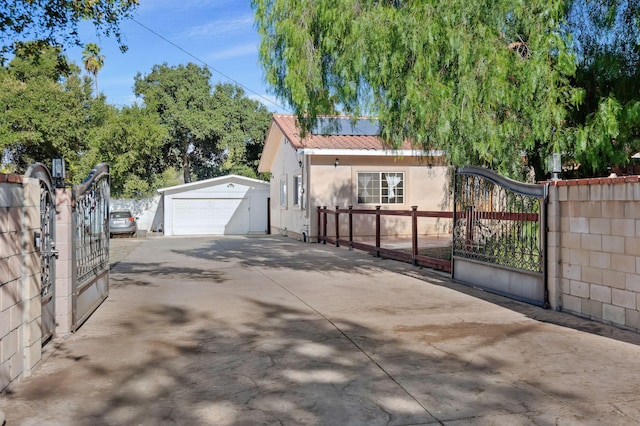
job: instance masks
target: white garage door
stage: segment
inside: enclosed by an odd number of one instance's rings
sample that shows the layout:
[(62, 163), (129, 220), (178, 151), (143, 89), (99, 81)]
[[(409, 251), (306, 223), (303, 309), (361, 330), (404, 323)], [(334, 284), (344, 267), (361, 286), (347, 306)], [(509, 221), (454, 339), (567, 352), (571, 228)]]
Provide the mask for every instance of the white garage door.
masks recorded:
[(248, 233), (250, 227), (247, 203), (245, 199), (173, 199), (173, 235), (203, 235), (244, 234)]

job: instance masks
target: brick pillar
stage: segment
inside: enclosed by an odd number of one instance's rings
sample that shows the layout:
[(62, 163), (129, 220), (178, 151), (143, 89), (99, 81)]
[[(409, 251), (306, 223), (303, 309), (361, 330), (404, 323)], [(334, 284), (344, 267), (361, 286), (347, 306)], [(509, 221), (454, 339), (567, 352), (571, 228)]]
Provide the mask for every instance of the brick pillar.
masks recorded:
[(72, 328), (73, 314), (73, 247), (72, 240), (73, 236), (72, 221), (71, 189), (56, 189), (56, 247), (58, 250), (58, 258), (56, 262), (56, 299), (55, 303), (56, 317), (56, 334), (60, 336), (70, 333)]

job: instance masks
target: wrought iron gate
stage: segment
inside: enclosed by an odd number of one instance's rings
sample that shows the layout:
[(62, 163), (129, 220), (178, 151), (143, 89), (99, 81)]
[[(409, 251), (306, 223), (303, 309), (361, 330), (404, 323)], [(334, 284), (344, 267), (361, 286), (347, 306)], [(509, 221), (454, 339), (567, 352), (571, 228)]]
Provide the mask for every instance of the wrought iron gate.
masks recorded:
[(455, 172), (454, 195), (454, 219), (452, 273), (455, 280), (505, 295), (516, 299), (543, 306), (548, 304), (546, 280), (546, 204), (548, 189), (547, 185), (521, 183), (503, 177), (490, 170), (479, 167), (466, 167)]
[(36, 249), (39, 250), (41, 262), (41, 287), (42, 321), (41, 326), (43, 346), (49, 341), (55, 332), (55, 261), (58, 253), (55, 247), (55, 189), (51, 175), (47, 167), (40, 163), (35, 163), (28, 168), (25, 176), (39, 179), (40, 185), (40, 212), (41, 232), (36, 237)]
[(72, 214), (73, 242), (73, 261), (74, 265), (73, 288), (73, 317), (72, 328), (74, 332), (108, 296), (109, 264), (109, 228), (108, 218), (110, 190), (109, 164), (101, 163), (93, 169), (83, 184), (73, 186), (73, 192), (74, 206)]

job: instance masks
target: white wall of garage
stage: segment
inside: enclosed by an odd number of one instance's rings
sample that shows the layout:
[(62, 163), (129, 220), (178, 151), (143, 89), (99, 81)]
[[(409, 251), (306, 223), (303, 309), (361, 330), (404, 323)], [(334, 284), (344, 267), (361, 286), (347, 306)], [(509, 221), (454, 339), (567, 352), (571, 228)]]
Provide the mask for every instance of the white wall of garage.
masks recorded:
[(230, 175), (157, 190), (164, 198), (164, 235), (242, 235), (254, 233), (265, 233), (267, 229), (267, 206), (269, 194), (269, 183), (258, 180), (236, 175)]

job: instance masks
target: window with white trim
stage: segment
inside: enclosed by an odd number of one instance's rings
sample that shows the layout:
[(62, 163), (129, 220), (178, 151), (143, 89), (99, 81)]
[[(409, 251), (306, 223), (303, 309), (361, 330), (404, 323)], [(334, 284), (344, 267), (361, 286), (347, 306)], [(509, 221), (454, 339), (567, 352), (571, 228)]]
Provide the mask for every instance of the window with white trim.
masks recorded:
[(296, 175), (293, 179), (293, 204), (298, 207), (302, 209), (303, 207), (303, 192), (302, 179), (302, 175)]
[(284, 208), (288, 207), (287, 206), (287, 188), (286, 177), (282, 177), (280, 181), (280, 206)]
[(404, 172), (359, 172), (357, 175), (357, 198), (358, 204), (404, 204)]

